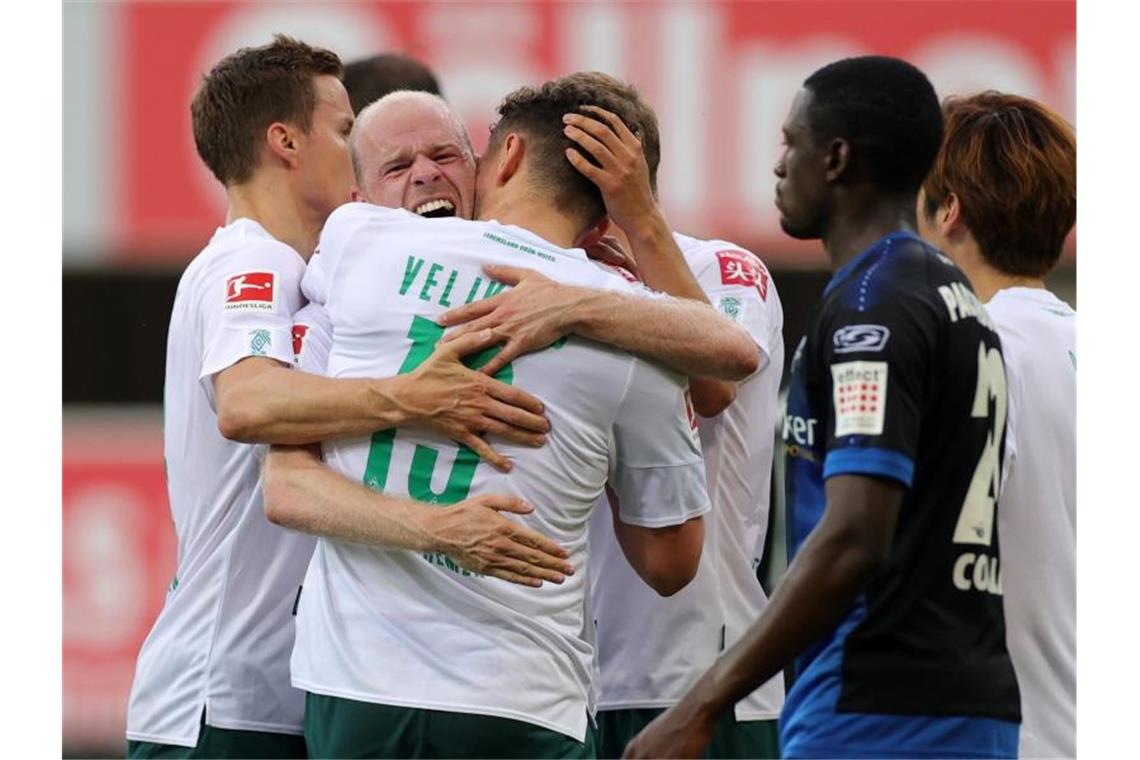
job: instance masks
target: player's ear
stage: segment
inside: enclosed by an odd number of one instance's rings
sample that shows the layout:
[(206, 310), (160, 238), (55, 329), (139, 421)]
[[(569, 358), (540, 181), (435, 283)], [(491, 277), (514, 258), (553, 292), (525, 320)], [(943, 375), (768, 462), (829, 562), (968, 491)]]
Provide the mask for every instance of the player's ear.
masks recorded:
[(834, 182), (848, 169), (851, 156), (850, 145), (847, 141), (837, 137), (831, 141), (827, 147), (825, 155), (826, 169), (825, 177), (827, 182)]
[(936, 211), (935, 218), (939, 232), (943, 237), (949, 239), (967, 231), (962, 211), (961, 203), (955, 193), (950, 192)]
[(588, 249), (596, 245), (609, 230), (611, 222), (609, 216), (603, 216), (602, 220), (594, 226), (584, 231), (575, 242), (573, 247), (577, 248)]
[(525, 140), (520, 134), (513, 132), (507, 135), (498, 153), (498, 162), (495, 173), (496, 185), (506, 184), (519, 170), (526, 149)]
[(292, 127), (282, 122), (274, 122), (266, 129), (266, 140), (270, 153), (291, 168), (295, 168), (299, 164), (298, 147), (298, 135)]

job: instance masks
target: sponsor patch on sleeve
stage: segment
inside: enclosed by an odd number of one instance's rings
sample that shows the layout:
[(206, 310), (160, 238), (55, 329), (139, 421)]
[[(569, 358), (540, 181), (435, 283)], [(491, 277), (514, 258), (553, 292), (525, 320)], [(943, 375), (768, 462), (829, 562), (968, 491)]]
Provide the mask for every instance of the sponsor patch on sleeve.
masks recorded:
[(721, 276), (721, 283), (725, 285), (738, 285), (746, 287), (755, 287), (762, 300), (767, 301), (769, 277), (767, 270), (757, 257), (745, 251), (737, 249), (721, 250), (715, 254), (719, 264)]
[(292, 345), (294, 356), (299, 357), (302, 351), (304, 339), (309, 329), (309, 325), (299, 324), (295, 324), (292, 329)]
[(848, 325), (835, 330), (832, 337), (835, 353), (872, 352), (882, 351), (888, 341), (890, 334), (889, 328), (882, 325), (864, 324)]
[(831, 365), (833, 380), (833, 398), (835, 418), (835, 437), (854, 435), (882, 435), (884, 428), (885, 408), (888, 380), (888, 364), (884, 362), (851, 361)]
[(239, 274), (227, 278), (224, 308), (228, 310), (232, 309), (272, 311), (275, 307), (276, 281), (276, 273), (269, 271), (256, 271)]

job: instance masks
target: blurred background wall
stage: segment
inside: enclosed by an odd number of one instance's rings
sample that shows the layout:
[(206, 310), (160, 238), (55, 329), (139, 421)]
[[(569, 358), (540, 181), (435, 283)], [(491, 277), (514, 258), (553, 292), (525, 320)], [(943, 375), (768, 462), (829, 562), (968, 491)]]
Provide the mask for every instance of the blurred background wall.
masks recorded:
[[(390, 49), (417, 57), (436, 70), (447, 97), (466, 120), (478, 151), (483, 147), (496, 103), (509, 90), (578, 69), (599, 69), (635, 82), (659, 113), (664, 151), (659, 182), (666, 211), (675, 228), (700, 236), (730, 239), (757, 252), (768, 264), (784, 305), (788, 357), (828, 276), (819, 243), (797, 243), (780, 234), (773, 202), (779, 128), (793, 93), (811, 70), (838, 57), (872, 52), (905, 57), (926, 71), (941, 96), (995, 87), (1041, 99), (1075, 124), (1075, 4), (1071, 2), (712, 2), (695, 3), (281, 3), (67, 2), (64, 7), (63, 493), (64, 497), (64, 754), (122, 753), (125, 705), (137, 650), (155, 617), (176, 563), (174, 537), (166, 502), (161, 441), (162, 384), (166, 328), (179, 274), (225, 217), (224, 193), (195, 156), (189, 122), (188, 103), (199, 76), (237, 46), (266, 43), (276, 31), (336, 50), (346, 60)], [(1075, 235), (1050, 286), (1075, 306)]]

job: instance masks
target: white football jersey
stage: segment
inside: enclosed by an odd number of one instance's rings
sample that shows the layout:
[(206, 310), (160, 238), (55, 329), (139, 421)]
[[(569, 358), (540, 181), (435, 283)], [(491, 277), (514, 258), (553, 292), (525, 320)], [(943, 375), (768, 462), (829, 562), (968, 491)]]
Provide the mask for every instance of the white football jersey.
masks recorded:
[[(758, 617), (767, 600), (755, 574), (766, 538), (778, 392), (783, 366), (782, 307), (766, 267), (754, 255), (724, 241), (703, 241), (676, 233), (674, 237), (696, 279), (714, 307), (746, 328), (763, 353), (762, 369), (739, 384), (736, 400), (715, 418), (698, 420), (712, 511), (706, 522), (706, 540), (698, 575), (690, 585), (672, 597), (662, 598), (641, 581), (622, 555), (602, 501), (591, 521), (591, 600), (596, 631), (599, 710), (672, 706), (724, 648), (732, 646)], [(785, 693), (779, 675), (737, 704), (735, 714), (740, 721), (778, 718)]]
[(1017, 287), (1000, 290), (986, 305), (1001, 339), (1008, 386), (1006, 469), (998, 513), (1007, 643), (1020, 686), (1022, 714), (1019, 751), (1021, 757), (1074, 757), (1076, 752), (1076, 598), (1075, 571), (1076, 521), (1076, 312), (1045, 289)]
[(302, 257), (250, 219), (240, 219), (219, 230), (184, 272), (177, 290), (168, 335), (165, 382), (164, 443), (170, 506), (178, 543), (177, 573), (157, 620), (139, 655), (128, 709), (127, 738), (190, 747), (197, 743), (203, 708), (209, 724), (219, 728), (301, 734), (304, 695), (290, 686), (288, 659), (293, 641), (293, 607), (315, 540), (271, 525), (264, 514), (259, 473), (266, 447), (230, 442), (218, 432), (212, 377), (245, 357), (262, 356), (292, 364), (292, 316), (302, 302), (300, 282), (306, 267)]
[[(378, 490), (445, 505), (488, 491), (520, 495), (536, 508), (530, 516), (509, 515), (564, 546), (578, 571), (563, 584), (529, 588), (464, 571), (445, 555), (373, 548), (320, 539), (301, 596), (292, 664), (294, 685), (311, 692), (382, 704), (500, 716), (544, 726), (583, 741), (586, 730), (592, 649), (585, 639), (586, 531), (590, 510), (608, 480), (620, 493), (626, 522), (649, 527), (673, 526), (709, 511), (699, 441), (686, 412), (683, 377), (617, 350), (572, 337), (546, 350), (516, 359), (496, 376), (541, 398), (552, 427), (546, 446), (536, 449), (493, 439), (494, 445), (516, 463), (512, 473), (502, 474), (444, 436), (420, 429), (401, 429), (325, 443), (324, 458), (331, 467)], [(384, 377), (412, 371), (427, 358), (445, 331), (432, 320), (447, 309), (489, 296), (503, 288), (485, 276), (480, 265), (491, 263), (531, 267), (563, 283), (634, 292), (636, 287), (588, 262), (581, 249), (560, 249), (524, 229), (495, 222), (424, 219), (405, 211), (349, 203), (330, 216), (302, 286), (311, 301), (324, 304), (333, 327), (327, 374), (334, 377)], [(471, 359), (476, 368), (494, 348)]]

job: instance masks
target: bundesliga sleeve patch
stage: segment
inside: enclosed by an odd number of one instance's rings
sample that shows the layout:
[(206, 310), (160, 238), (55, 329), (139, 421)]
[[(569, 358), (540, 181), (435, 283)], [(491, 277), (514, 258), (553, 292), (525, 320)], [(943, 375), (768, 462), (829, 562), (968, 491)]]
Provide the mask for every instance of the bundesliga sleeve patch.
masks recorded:
[(249, 272), (229, 277), (226, 282), (225, 309), (260, 310), (273, 311), (275, 304), (275, 295), (276, 273), (268, 271)]
[(755, 256), (745, 251), (729, 249), (717, 252), (716, 256), (719, 264), (722, 284), (727, 285), (737, 285), (747, 287), (755, 287), (762, 300), (767, 300), (769, 277), (765, 267)]
[(885, 407), (888, 379), (888, 364), (884, 362), (851, 361), (832, 365), (833, 385), (833, 398), (835, 417), (835, 438), (853, 435), (881, 435), (884, 429)]

